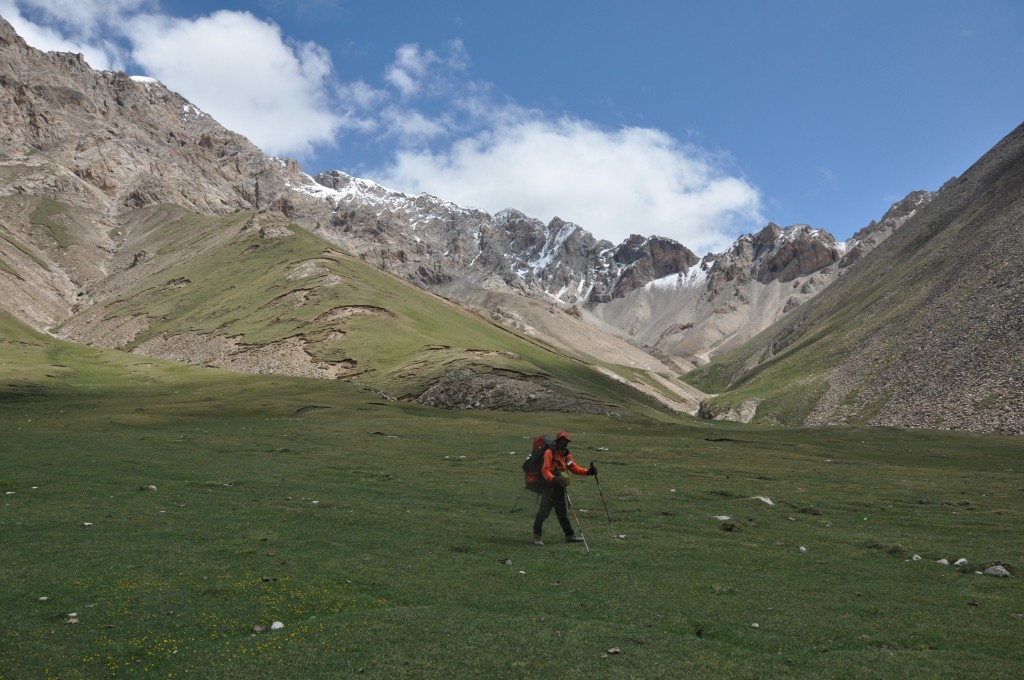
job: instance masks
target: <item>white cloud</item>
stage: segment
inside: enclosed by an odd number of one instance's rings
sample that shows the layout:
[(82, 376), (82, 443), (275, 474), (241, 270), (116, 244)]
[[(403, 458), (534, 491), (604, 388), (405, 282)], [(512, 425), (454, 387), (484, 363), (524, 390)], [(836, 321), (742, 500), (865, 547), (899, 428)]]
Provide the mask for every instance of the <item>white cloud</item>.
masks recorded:
[(146, 72), (198, 104), (226, 127), (244, 134), (267, 152), (273, 154), (311, 153), (315, 144), (331, 144), (345, 120), (330, 109), (326, 94), (334, 73), (330, 55), (321, 47), (312, 43), (287, 44), (278, 26), (258, 19), (246, 12), (218, 11), (209, 16), (193, 20), (154, 15), (138, 15), (131, 20), (132, 57)]
[(511, 206), (546, 222), (556, 216), (578, 224), (599, 237), (618, 243), (633, 233), (671, 237), (698, 252), (721, 249), (730, 244), (739, 230), (750, 230), (762, 221), (760, 192), (742, 179), (727, 174), (720, 159), (703, 150), (683, 145), (662, 131), (634, 127), (607, 132), (584, 121), (565, 119), (553, 122), (532, 118), (457, 141), (444, 152), (400, 151), (394, 164), (375, 175), (374, 180), (410, 193), (425, 191), (459, 203), (494, 212)]
[(461, 40), (455, 39), (446, 44), (447, 52), (442, 56), (429, 49), (425, 50), (415, 43), (400, 46), (396, 51), (394, 60), (387, 68), (384, 75), (386, 81), (398, 91), (402, 97), (407, 98), (419, 95), (432, 96), (441, 96), (452, 89), (452, 75), (467, 68), (469, 62), (468, 55)]
[(420, 89), (422, 80), (426, 74), (431, 64), (438, 62), (439, 58), (432, 50), (422, 51), (418, 44), (406, 44), (397, 49), (394, 62), (388, 67), (385, 76), (386, 80), (397, 89), (402, 95), (407, 97), (416, 94)]
[(387, 134), (399, 138), (404, 144), (415, 145), (444, 135), (448, 129), (448, 125), (443, 117), (430, 117), (416, 110), (393, 107), (388, 107), (381, 112), (381, 120), (387, 130)]

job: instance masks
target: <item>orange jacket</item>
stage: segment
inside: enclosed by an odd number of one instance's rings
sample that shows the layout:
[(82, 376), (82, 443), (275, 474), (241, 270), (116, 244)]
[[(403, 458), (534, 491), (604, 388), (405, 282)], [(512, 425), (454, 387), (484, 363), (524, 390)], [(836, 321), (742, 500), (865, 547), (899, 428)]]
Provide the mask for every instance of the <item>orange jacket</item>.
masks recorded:
[(551, 486), (555, 477), (557, 472), (561, 472), (568, 471), (574, 474), (584, 476), (588, 474), (588, 469), (578, 465), (573, 461), (571, 453), (567, 450), (560, 450), (552, 448), (548, 448), (544, 453), (543, 462), (541, 468), (541, 476), (547, 485)]

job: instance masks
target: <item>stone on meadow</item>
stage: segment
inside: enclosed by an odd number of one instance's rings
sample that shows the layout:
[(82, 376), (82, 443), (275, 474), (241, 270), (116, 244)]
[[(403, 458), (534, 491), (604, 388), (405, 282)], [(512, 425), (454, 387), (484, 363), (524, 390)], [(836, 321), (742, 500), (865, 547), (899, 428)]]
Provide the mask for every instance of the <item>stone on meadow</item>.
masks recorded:
[(283, 622), (279, 621), (274, 621), (271, 625), (271, 629), (274, 630), (279, 630), (284, 628), (284, 626)]
[(937, 560), (937, 564), (944, 565), (942, 566), (947, 566), (950, 564), (948, 560), (944, 558), (942, 559)]
[(961, 567), (962, 567), (968, 564), (968, 560), (965, 558), (959, 558), (954, 564), (954, 566)]
[(1008, 569), (1002, 565), (994, 565), (989, 567), (984, 571), (984, 575), (999, 577), (1008, 577), (1011, 575)]

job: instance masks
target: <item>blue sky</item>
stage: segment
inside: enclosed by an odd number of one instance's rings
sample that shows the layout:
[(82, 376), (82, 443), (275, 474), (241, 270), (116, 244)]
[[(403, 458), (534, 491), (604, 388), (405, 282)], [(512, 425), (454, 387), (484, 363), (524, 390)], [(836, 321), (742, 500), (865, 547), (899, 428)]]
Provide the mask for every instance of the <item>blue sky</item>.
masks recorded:
[(617, 243), (631, 233), (673, 237), (702, 255), (772, 221), (784, 226), (804, 222), (846, 239), (912, 190), (934, 189), (961, 172), (1024, 120), (1024, 3), (1019, 0), (864, 0), (860, 1), (732, 0), (728, 2), (553, 0), (547, 2), (280, 0), (246, 2), (125, 0), (0, 0), (0, 12), (29, 43), (41, 49), (83, 52), (92, 67), (155, 77), (271, 154), (297, 158), (309, 174), (336, 168), (409, 193), (424, 192), (493, 212), (512, 206), (546, 222), (556, 215)]

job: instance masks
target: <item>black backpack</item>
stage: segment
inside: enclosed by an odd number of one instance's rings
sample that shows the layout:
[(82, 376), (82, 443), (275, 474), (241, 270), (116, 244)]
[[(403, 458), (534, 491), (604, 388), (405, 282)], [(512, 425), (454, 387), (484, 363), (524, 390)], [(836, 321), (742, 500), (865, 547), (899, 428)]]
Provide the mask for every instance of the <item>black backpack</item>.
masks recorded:
[(549, 448), (553, 447), (555, 439), (552, 435), (543, 435), (535, 439), (533, 450), (525, 460), (522, 465), (523, 473), (540, 473), (543, 462), (544, 452)]

